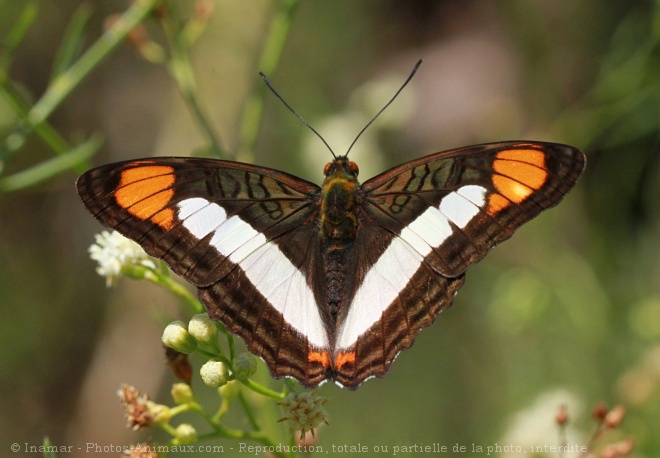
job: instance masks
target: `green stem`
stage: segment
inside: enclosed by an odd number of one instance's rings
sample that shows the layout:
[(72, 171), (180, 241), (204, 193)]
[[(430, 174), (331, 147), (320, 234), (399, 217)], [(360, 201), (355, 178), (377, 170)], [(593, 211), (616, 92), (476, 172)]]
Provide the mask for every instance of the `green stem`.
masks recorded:
[[(20, 117), (23, 122), (28, 123), (28, 116), (30, 109), (29, 105), (21, 95), (15, 88), (12, 82), (4, 74), (0, 82), (0, 88), (5, 99), (11, 107), (14, 112)], [(45, 121), (36, 126), (33, 126), (35, 131), (45, 142), (49, 147), (59, 154), (63, 154), (72, 148), (68, 143), (50, 123)], [(78, 170), (81, 174), (85, 170)]]
[[(28, 114), (30, 109), (29, 105), (21, 94), (17, 91), (12, 82), (8, 79), (6, 74), (0, 75), (0, 92), (11, 108), (19, 116), (23, 126), (19, 126), (16, 132), (7, 137), (0, 153), (0, 161), (7, 161), (18, 150), (25, 140), (25, 135), (24, 126), (29, 125), (28, 118)], [(64, 155), (72, 151), (72, 147), (67, 141), (48, 121), (45, 121), (33, 127), (34, 131), (42, 141), (58, 155)], [(82, 159), (69, 167), (80, 174), (89, 168), (86, 159)]]
[(228, 345), (229, 351), (229, 356), (231, 360), (233, 360), (235, 356), (235, 350), (234, 339), (232, 334), (225, 330), (225, 333)]
[(101, 142), (100, 138), (92, 137), (91, 139), (77, 146), (64, 154), (58, 155), (6, 177), (0, 179), (0, 191), (3, 192), (13, 191), (26, 188), (35, 185), (48, 179), (55, 175), (85, 163), (100, 148)]
[(251, 379), (247, 379), (243, 380), (239, 380), (241, 383), (253, 391), (276, 400), (279, 401), (283, 399), (284, 395), (281, 393), (270, 389), (259, 384)]
[(253, 429), (256, 431), (262, 430), (259, 426), (256, 418), (252, 410), (252, 406), (250, 405), (245, 397), (244, 393), (241, 389), (238, 396), (239, 400)]
[(150, 270), (150, 269), (145, 272), (144, 278), (154, 283), (164, 287), (180, 298), (189, 307), (192, 312), (196, 314), (204, 312), (204, 308), (201, 304), (189, 290), (171, 277), (168, 270)]
[(163, 423), (165, 424), (159, 424), (158, 426), (170, 435), (174, 437), (176, 436), (176, 429), (173, 427), (168, 423)]
[[(265, 74), (273, 74), (281, 58), (284, 47), (299, 0), (280, 0), (280, 5), (273, 18), (269, 32), (265, 40), (265, 44), (258, 62), (259, 69)], [(246, 103), (240, 124), (239, 139), (239, 145), (236, 159), (243, 162), (254, 162), (254, 148), (262, 117), (266, 86), (260, 83), (252, 92)]]
[(230, 406), (230, 402), (226, 399), (222, 398), (220, 405), (217, 412), (216, 413), (212, 418), (213, 422), (215, 423), (219, 423), (229, 410)]

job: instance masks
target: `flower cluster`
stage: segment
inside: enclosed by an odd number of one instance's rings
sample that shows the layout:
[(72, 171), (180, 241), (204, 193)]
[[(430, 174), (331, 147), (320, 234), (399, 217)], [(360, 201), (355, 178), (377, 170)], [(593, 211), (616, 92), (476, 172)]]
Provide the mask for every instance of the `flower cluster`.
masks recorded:
[(137, 266), (155, 270), (156, 265), (136, 242), (128, 239), (116, 231), (110, 232), (104, 231), (100, 234), (96, 234), (95, 239), (95, 243), (88, 249), (91, 259), (98, 263), (96, 270), (98, 274), (106, 278), (106, 285), (109, 287), (113, 285), (115, 280), (133, 266)]
[(307, 431), (310, 431), (314, 437), (314, 430), (323, 423), (328, 424), (327, 419), (327, 413), (324, 407), (327, 402), (326, 398), (319, 396), (314, 392), (302, 392), (298, 393), (289, 393), (279, 404), (282, 408), (284, 416), (279, 422), (286, 421), (291, 431), (301, 431), (301, 440), (304, 440)]
[(118, 392), (122, 405), (125, 411), (127, 422), (127, 426), (135, 430), (150, 426), (153, 421), (153, 417), (148, 405), (149, 401), (147, 395), (143, 394), (136, 388), (130, 385), (124, 384)]

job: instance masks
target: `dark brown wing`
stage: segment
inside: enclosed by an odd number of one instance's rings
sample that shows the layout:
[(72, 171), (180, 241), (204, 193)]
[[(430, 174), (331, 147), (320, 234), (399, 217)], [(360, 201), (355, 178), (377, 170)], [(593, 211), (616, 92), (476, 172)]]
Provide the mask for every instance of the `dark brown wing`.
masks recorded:
[(315, 228), (320, 187), (282, 172), (235, 162), (187, 158), (154, 158), (108, 165), (91, 170), (78, 178), (77, 187), (86, 207), (101, 222), (137, 242), (150, 254), (166, 261), (174, 271), (199, 288), (199, 296), (211, 317), (220, 321), (231, 331), (244, 339), (250, 351), (264, 358), (273, 376), (293, 376), (305, 385), (313, 386), (327, 378), (327, 368), (317, 356), (329, 352), (327, 330), (308, 280), (314, 273), (306, 271), (310, 245), (318, 238)]
[[(433, 322), (439, 312), (451, 304), (454, 296), (463, 283), (465, 270), (484, 257), (490, 248), (511, 236), (517, 228), (544, 210), (557, 204), (574, 185), (584, 168), (585, 156), (573, 147), (551, 143), (529, 142), (503, 142), (475, 146), (434, 154), (396, 167), (368, 181), (361, 187), (360, 204), (362, 215), (356, 248), (361, 265), (357, 271), (366, 271), (337, 334), (334, 362), (335, 380), (349, 387), (356, 387), (369, 376), (384, 376), (397, 354), (411, 345), (419, 331)], [(369, 255), (373, 250), (379, 254), (378, 259), (370, 259)]]

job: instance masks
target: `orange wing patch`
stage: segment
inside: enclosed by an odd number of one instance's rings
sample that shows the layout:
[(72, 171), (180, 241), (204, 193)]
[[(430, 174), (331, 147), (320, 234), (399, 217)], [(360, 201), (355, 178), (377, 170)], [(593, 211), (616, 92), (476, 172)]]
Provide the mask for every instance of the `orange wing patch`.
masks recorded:
[(497, 159), (505, 160), (509, 160), (528, 163), (536, 166), (545, 169), (545, 156), (543, 152), (535, 149), (512, 149), (508, 150), (504, 150), (497, 153)]
[(335, 359), (335, 368), (340, 369), (346, 364), (355, 364), (356, 358), (356, 352), (349, 352), (343, 353), (339, 352)]
[(308, 351), (308, 362), (313, 362), (320, 363), (324, 367), (328, 367), (330, 364), (330, 358), (327, 351), (323, 351), (319, 352), (315, 351)]
[(167, 166), (143, 166), (126, 169), (122, 172), (120, 182), (115, 193), (116, 202), (134, 216), (143, 220), (149, 219), (156, 224), (167, 230), (174, 225), (174, 212), (166, 207), (174, 195), (174, 191), (171, 187), (175, 181), (174, 168)]
[(492, 179), (494, 187), (500, 192), (489, 195), (488, 214), (493, 215), (507, 207), (512, 203), (520, 204), (532, 194), (543, 186), (547, 180), (548, 174), (546, 169), (544, 152), (532, 149), (515, 149), (511, 150), (503, 150), (496, 155), (496, 159), (493, 163), (494, 174)]

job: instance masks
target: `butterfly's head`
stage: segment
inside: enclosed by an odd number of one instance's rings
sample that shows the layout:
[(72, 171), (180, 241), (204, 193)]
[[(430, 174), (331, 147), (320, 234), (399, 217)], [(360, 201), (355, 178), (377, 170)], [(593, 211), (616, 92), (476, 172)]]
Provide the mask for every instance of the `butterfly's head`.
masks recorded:
[(338, 156), (335, 160), (326, 164), (324, 168), (324, 174), (327, 178), (332, 175), (343, 174), (348, 174), (356, 178), (359, 173), (359, 169), (358, 165), (354, 162), (349, 160), (346, 156)]

